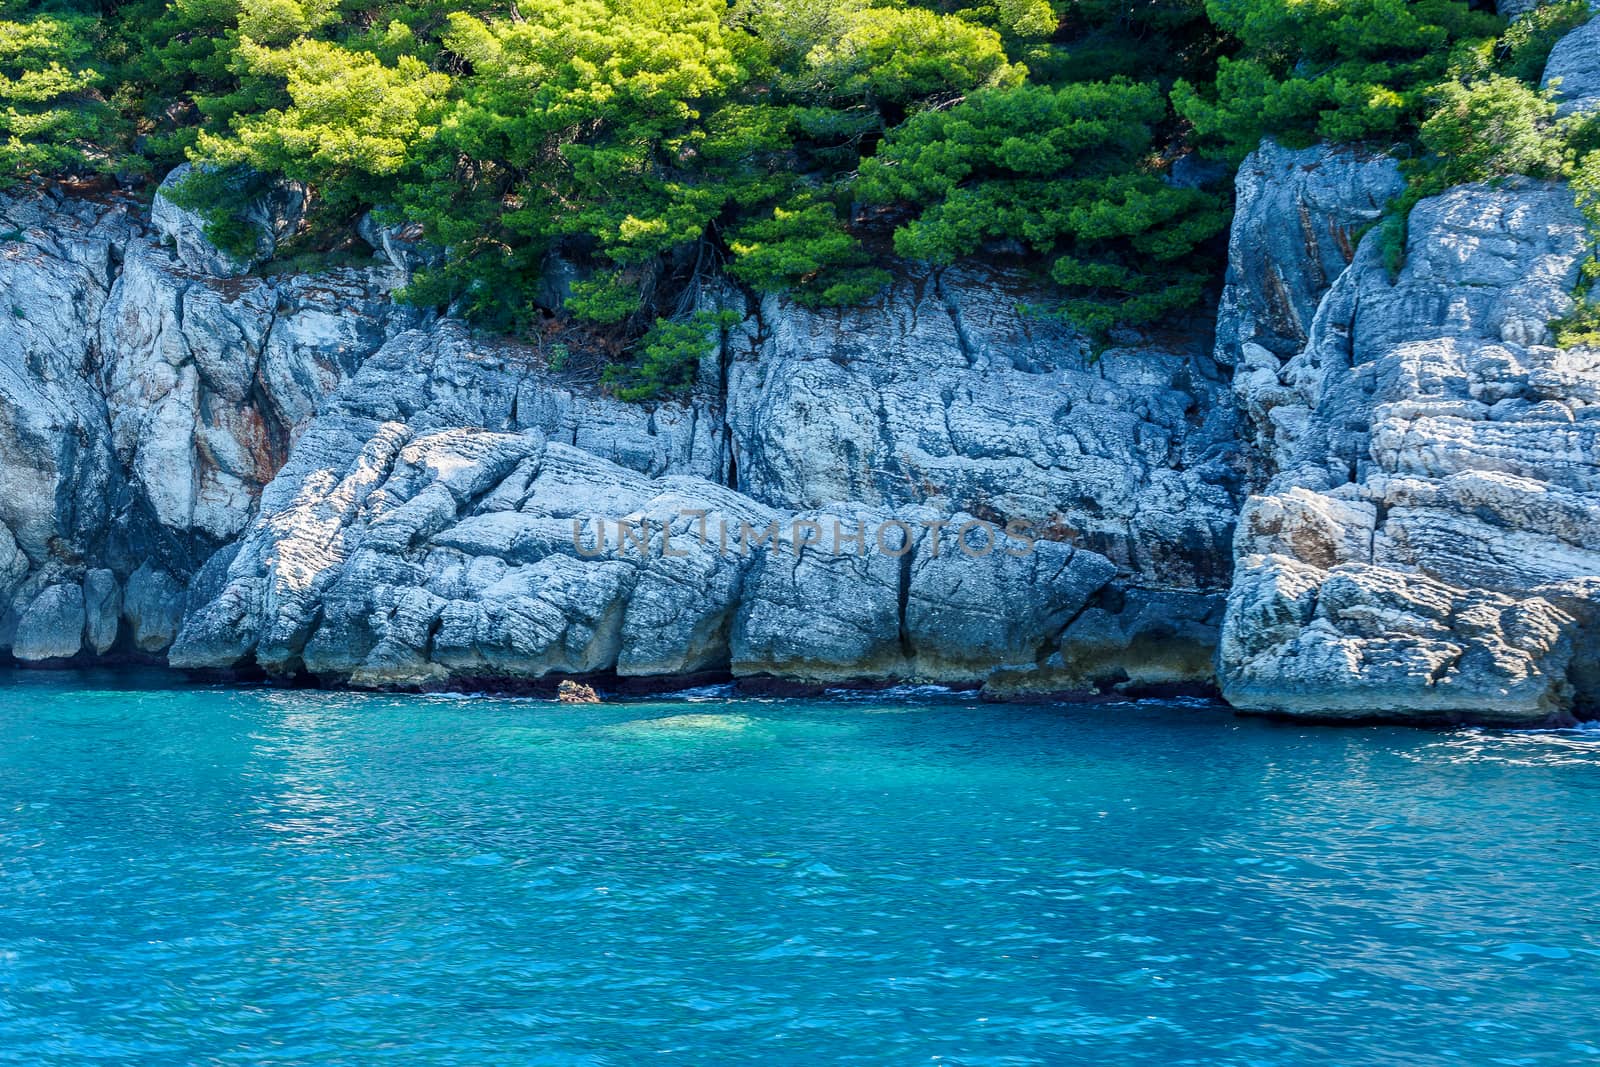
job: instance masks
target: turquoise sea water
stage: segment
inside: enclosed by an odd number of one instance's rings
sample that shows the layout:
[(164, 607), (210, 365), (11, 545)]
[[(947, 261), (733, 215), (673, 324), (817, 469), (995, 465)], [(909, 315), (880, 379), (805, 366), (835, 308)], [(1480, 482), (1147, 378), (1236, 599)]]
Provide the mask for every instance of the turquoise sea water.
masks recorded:
[(255, 689), (141, 687), (111, 675), (0, 676), (0, 1064), (495, 1064), (1574, 1063), (1600, 1057), (1600, 732), (1506, 734), (1280, 726), (1194, 706), (996, 707), (959, 700), (738, 701), (718, 698), (572, 708), (531, 700), (395, 697)]

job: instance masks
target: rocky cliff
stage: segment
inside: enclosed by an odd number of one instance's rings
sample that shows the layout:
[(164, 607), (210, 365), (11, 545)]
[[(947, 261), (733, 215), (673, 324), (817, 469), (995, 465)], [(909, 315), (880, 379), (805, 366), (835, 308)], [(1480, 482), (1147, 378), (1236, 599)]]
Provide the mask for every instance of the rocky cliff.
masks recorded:
[[(194, 219), (159, 197), (149, 217), (131, 203), (33, 195), (0, 201), (0, 280), (12, 306), (0, 320), (0, 647), (33, 664), (144, 655), (187, 668), (250, 670), (366, 687), (509, 684), (576, 674), (669, 680), (712, 672), (806, 683), (921, 681), (983, 686), (994, 695), (1212, 683), (1238, 708), (1325, 717), (1413, 717), (1525, 722), (1567, 716), (1600, 700), (1594, 608), (1600, 568), (1600, 353), (1552, 348), (1548, 322), (1568, 308), (1588, 239), (1566, 188), (1531, 182), (1456, 189), (1416, 208), (1404, 267), (1393, 277), (1365, 233), (1402, 185), (1392, 160), (1324, 148), (1292, 153), (1267, 143), (1241, 168), (1226, 282), (1215, 320), (1190, 321), (1095, 356), (1073, 332), (1023, 310), (1041, 296), (1002, 267), (910, 270), (869, 307), (825, 312), (727, 290), (707, 299), (741, 311), (682, 403), (623, 405), (516, 345), (484, 338), (389, 300), (418, 251), (372, 227), (373, 266), (308, 275), (267, 273), (211, 249)], [(258, 204), (262, 261), (299, 210), (294, 189)], [(1551, 60), (1570, 102), (1597, 91), (1570, 47)]]
[[(1600, 458), (1600, 353), (1551, 348), (1548, 321), (1568, 309), (1588, 236), (1566, 188), (1521, 181), (1498, 188), (1465, 187), (1421, 204), (1413, 214), (1405, 267), (1393, 278), (1371, 244), (1364, 244), (1318, 304), (1304, 346), (1276, 368), (1255, 372), (1241, 391), (1275, 431), (1265, 438), (1272, 477), (1243, 510), (1236, 540), (1236, 568), (1220, 662), (1223, 692), (1236, 706), (1330, 716), (1465, 714), (1490, 722), (1538, 719), (1597, 696), (1584, 677), (1588, 588), (1600, 566), (1596, 463)], [(1269, 359), (1245, 341), (1240, 356), (1258, 367)]]
[(240, 668), (366, 685), (416, 685), (612, 671), (631, 676), (723, 671), (813, 682), (900, 679), (1040, 690), (1210, 680), (1244, 475), (1227, 371), (1212, 362), (1208, 321), (1096, 358), (1072, 332), (1020, 310), (1040, 295), (1003, 270), (910, 272), (870, 307), (817, 313), (776, 298), (752, 306), (704, 365), (690, 400), (648, 408), (613, 401), (548, 369), (531, 351), (425, 318), (386, 299), (404, 263), (314, 275), (254, 276), (206, 246), (197, 221), (161, 201), (148, 227), (132, 205), (38, 198), (8, 204), (15, 239), (4, 263), (17, 312), (0, 329), (8, 380), (3, 468), (8, 479), (5, 643), (19, 660), (49, 662), (86, 654), (165, 653), (180, 667)]

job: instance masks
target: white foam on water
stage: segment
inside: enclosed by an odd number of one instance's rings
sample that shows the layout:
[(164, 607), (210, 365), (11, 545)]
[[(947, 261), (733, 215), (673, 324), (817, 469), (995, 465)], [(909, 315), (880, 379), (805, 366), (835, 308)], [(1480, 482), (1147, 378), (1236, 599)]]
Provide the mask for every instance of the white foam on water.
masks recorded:
[(824, 695), (830, 699), (860, 701), (889, 700), (924, 700), (967, 696), (976, 692), (971, 690), (960, 690), (947, 686), (928, 684), (908, 684), (879, 689), (832, 688), (824, 690)]

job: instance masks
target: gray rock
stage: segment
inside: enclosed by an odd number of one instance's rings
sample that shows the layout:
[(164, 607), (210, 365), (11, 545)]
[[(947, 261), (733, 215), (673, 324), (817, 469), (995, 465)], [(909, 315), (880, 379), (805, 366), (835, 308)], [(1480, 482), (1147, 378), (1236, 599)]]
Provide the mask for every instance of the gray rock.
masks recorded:
[(1078, 616), (1091, 596), (1103, 589), (1117, 574), (1117, 567), (1102, 555), (1059, 542), (1043, 540), (1033, 542), (985, 530), (972, 515), (957, 513), (937, 538), (931, 534), (918, 542), (910, 565), (903, 629), (921, 679), (962, 680), (986, 676), (997, 670), (1027, 671), (1055, 652), (1067, 624)]
[(1282, 378), (1285, 364), (1305, 347), (1324, 295), (1349, 266), (1362, 231), (1376, 223), (1389, 202), (1405, 187), (1396, 162), (1387, 156), (1321, 146), (1291, 152), (1268, 139), (1241, 164), (1236, 181), (1236, 218), (1230, 235), (1228, 266), (1218, 314), (1215, 357), (1219, 364), (1232, 367), (1235, 402), (1245, 421), (1251, 456), (1265, 467), (1256, 477), (1269, 477), (1279, 460), (1277, 437), (1294, 429), (1298, 415), (1293, 390)]
[(85, 624), (85, 608), (83, 590), (77, 585), (61, 584), (48, 587), (35, 598), (21, 617), (12, 648), (13, 653), (19, 660), (35, 662), (73, 657), (82, 649)]
[[(913, 677), (912, 650), (904, 634), (905, 607), (901, 591), (911, 554), (896, 557), (877, 548), (878, 528), (898, 518), (884, 511), (851, 508), (851, 512), (803, 512), (793, 517), (801, 523), (814, 523), (822, 539), (830, 536), (835, 521), (849, 534), (864, 525), (870, 530), (868, 550), (858, 556), (852, 545), (839, 553), (831, 542), (806, 545), (811, 525), (796, 531), (792, 522), (783, 524), (777, 550), (756, 554), (732, 633), (731, 654), (734, 672), (743, 675), (767, 674), (816, 682)], [(883, 538), (893, 552), (900, 549), (900, 527), (892, 527)], [(914, 546), (922, 539), (916, 527), (908, 523)]]
[(1218, 322), (1216, 356), (1222, 364), (1238, 367), (1246, 363), (1240, 351), (1245, 344), (1258, 345), (1284, 361), (1304, 347), (1321, 298), (1352, 261), (1361, 232), (1381, 218), (1386, 205), (1405, 188), (1395, 159), (1381, 154), (1324, 146), (1295, 150), (1285, 149), (1269, 139), (1242, 162), (1236, 177), (1236, 221), (1230, 233), (1228, 265)]
[(540, 305), (551, 310), (564, 309), (566, 300), (572, 296), (574, 284), (584, 279), (587, 273), (572, 261), (553, 252), (546, 257), (534, 297)]
[(299, 183), (279, 182), (266, 192), (248, 201), (243, 208), (243, 217), (256, 231), (255, 250), (243, 260), (216, 247), (205, 234), (205, 219), (198, 214), (179, 207), (167, 197), (166, 191), (184, 182), (194, 167), (185, 162), (168, 174), (157, 189), (151, 212), (151, 222), (163, 242), (171, 245), (179, 261), (189, 270), (201, 275), (228, 277), (245, 274), (255, 266), (272, 258), (280, 241), (294, 233), (303, 221), (308, 201), (308, 189)]
[(357, 224), (357, 234), (386, 258), (392, 267), (408, 279), (418, 269), (443, 263), (443, 250), (425, 241), (422, 226), (416, 223), (380, 224), (369, 211), (361, 217)]
[[(451, 680), (506, 680), (611, 670), (627, 675), (654, 675), (722, 668), (818, 681), (890, 676), (926, 680), (980, 680), (1000, 663), (1032, 658), (1116, 569), (1103, 556), (1054, 544), (1024, 554), (1020, 540), (978, 556), (950, 544), (946, 563), (877, 551), (876, 525), (892, 519), (917, 531), (913, 548), (924, 550), (927, 513), (794, 514), (767, 508), (731, 490), (691, 475), (651, 479), (535, 433), (453, 427), (419, 432), (399, 423), (376, 424), (360, 446), (322, 450), (319, 437), (353, 429), (325, 416), (303, 440), (328, 466), (312, 474), (298, 468), (304, 449), (279, 481), (319, 487), (279, 499), (275, 481), (218, 594), (189, 615), (170, 660), (181, 667), (232, 667), (251, 661), (275, 674), (309, 673), (362, 686), (428, 686)], [(833, 543), (835, 518), (852, 535), (868, 524), (862, 552)]]
[[(1322, 717), (1410, 717), (1524, 723), (1545, 721), (1593, 698), (1572, 670), (1574, 648), (1586, 647), (1583, 579), (1600, 574), (1594, 493), (1600, 489), (1600, 419), (1589, 418), (1596, 353), (1549, 348), (1549, 320), (1567, 311), (1587, 245), (1584, 225), (1565, 187), (1525, 181), (1460, 188), (1418, 205), (1412, 214), (1406, 265), (1393, 280), (1369, 241), (1319, 303), (1304, 346), (1268, 384), (1276, 475), (1243, 510), (1235, 547), (1236, 566), (1219, 657), (1223, 695), (1240, 708)], [(1565, 582), (1559, 606), (1538, 590)], [(1238, 383), (1247, 404), (1260, 379)], [(1241, 221), (1241, 225), (1272, 226), (1270, 217)]]
[(184, 609), (184, 591), (177, 581), (165, 571), (157, 570), (146, 563), (133, 572), (127, 579), (122, 610), (135, 648), (144, 653), (161, 653), (169, 647), (177, 633)]
[(1496, 724), (1538, 723), (1565, 713), (1572, 697), (1566, 675), (1573, 654), (1568, 630), (1573, 620), (1541, 597), (1514, 597), (1453, 587), (1422, 575), (1361, 564), (1342, 564), (1328, 572), (1306, 567), (1281, 556), (1246, 556), (1230, 600), (1222, 647), (1225, 695), (1234, 706), (1321, 718), (1465, 719)]
[(1003, 273), (951, 270), (907, 277), (867, 308), (815, 311), (772, 297), (730, 346), (728, 417), (737, 488), (769, 506), (804, 510), (850, 502), (891, 509), (926, 504), (946, 516), (964, 512), (1004, 523), (1017, 520), (1110, 558), (1137, 583), (1224, 588), (1228, 545), (1239, 501), (1236, 433), (1225, 374), (1213, 365), (1199, 335), (1109, 350), (1096, 362), (1079, 336), (1046, 318), (1027, 316), (1018, 307), (1046, 303), (1050, 297)]
[(358, 368), (367, 356), (419, 316), (386, 301), (386, 281), (370, 272), (343, 270), (271, 280), (198, 278), (184, 271), (168, 251), (141, 242), (131, 245), (100, 322), (99, 345), (107, 358), (101, 374), (117, 459), (160, 527), (196, 541), (195, 556), (241, 531), (261, 490), (283, 464), (292, 441), (328, 395)]
[(59, 583), (83, 584), (89, 571), (103, 568), (121, 579), (147, 560), (181, 584), (206, 557), (247, 525), (262, 487), (277, 473), (293, 442), (323, 400), (374, 349), (420, 316), (386, 301), (389, 276), (371, 271), (336, 271), (317, 276), (281, 276), (271, 281), (199, 275), (141, 231), (133, 203), (80, 201), (34, 192), (0, 199), (0, 228), (10, 233), (0, 270), (10, 309), (0, 317), (0, 610), (0, 650), (8, 648), (22, 616), (43, 589)]
[(30, 568), (29, 561), (5, 526), (0, 524), (0, 604), (9, 599), (16, 587), (27, 574)]
[(1062, 634), (1059, 661), (1048, 665), (1059, 672), (1060, 681), (1050, 688), (1065, 690), (1147, 690), (1159, 687), (1205, 687), (1212, 683), (1219, 636), (1226, 603), (1225, 594), (1181, 591), (1135, 589), (1082, 612)]
[[(6, 294), (0, 308), (0, 520), (21, 553), (39, 566), (62, 554), (71, 555), (101, 535), (110, 521), (110, 504), (118, 496), (121, 480), (109, 438), (105, 403), (95, 386), (95, 328), (113, 281), (115, 249), (130, 237), (131, 226), (124, 217), (75, 202), (36, 196), (0, 200), (0, 229), (19, 236), (5, 243), (0, 261), (0, 290)], [(16, 554), (6, 552), (7, 567), (17, 566)]]
[(85, 644), (98, 655), (106, 654), (115, 644), (118, 635), (122, 610), (121, 589), (113, 572), (102, 567), (88, 571), (82, 586), (85, 617)]
[[(1589, 111), (1600, 105), (1600, 20), (1592, 20), (1562, 38), (1553, 49), (1548, 61), (1542, 85), (1557, 89), (1558, 116), (1566, 116)], [(1597, 5), (1591, 0), (1591, 9)]]

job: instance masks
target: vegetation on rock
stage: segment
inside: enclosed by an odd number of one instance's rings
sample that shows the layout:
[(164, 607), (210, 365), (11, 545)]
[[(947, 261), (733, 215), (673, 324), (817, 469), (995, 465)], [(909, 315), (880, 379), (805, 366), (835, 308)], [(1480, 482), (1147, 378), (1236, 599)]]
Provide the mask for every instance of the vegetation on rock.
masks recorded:
[(405, 298), (455, 310), (490, 330), (548, 335), (553, 321), (613, 364), (605, 379), (618, 394), (643, 399), (685, 390), (717, 324), (699, 296), (713, 273), (817, 307), (861, 303), (884, 287), (888, 253), (943, 265), (973, 255), (1013, 254), (1058, 294), (1038, 312), (1063, 316), (1094, 337), (1186, 313), (1213, 283), (1229, 204), (1224, 170), (1183, 165), (1200, 179), (1175, 180), (1174, 164), (1195, 152), (1234, 163), (1260, 139), (1366, 141), (1407, 156), (1412, 188), (1384, 235), (1399, 250), (1407, 204), (1446, 184), (1515, 174), (1574, 178), (1590, 205), (1597, 195), (1578, 123), (1561, 123), (1536, 83), (1553, 42), (1588, 16), (1583, 0), (1549, 4), (1511, 26), (1465, 0), (511, 0), (51, 0), (0, 5), (0, 182), (33, 176), (160, 173), (187, 158), (203, 165), (175, 197), (205, 215), (219, 245), (241, 249), (251, 238), (238, 213), (254, 186), (287, 177), (312, 189), (307, 227), (285, 253), (349, 252), (359, 217), (414, 224), (445, 255), (416, 272)]

